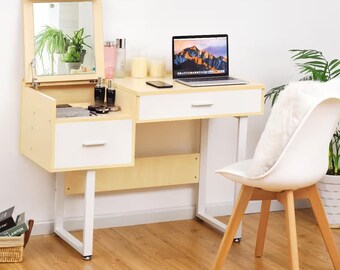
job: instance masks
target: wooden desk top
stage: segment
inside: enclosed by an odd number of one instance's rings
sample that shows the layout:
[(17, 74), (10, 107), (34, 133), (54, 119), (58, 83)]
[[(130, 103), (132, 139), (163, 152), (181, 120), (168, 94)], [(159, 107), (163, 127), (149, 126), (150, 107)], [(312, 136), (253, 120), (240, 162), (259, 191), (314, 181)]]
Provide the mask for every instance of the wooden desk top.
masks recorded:
[[(117, 78), (113, 79), (113, 86), (122, 90), (131, 93), (137, 96), (151, 95), (160, 94), (177, 94), (181, 93), (204, 92), (216, 91), (237, 90), (249, 90), (256, 89), (256, 90), (265, 88), (264, 84), (255, 83), (251, 83), (243, 85), (232, 85), (216, 86), (194, 87), (187, 86), (183, 84), (176, 82), (172, 79), (168, 77), (164, 78), (149, 78), (137, 79), (129, 77), (124, 78)], [(156, 88), (152, 86), (146, 84), (146, 81), (157, 81), (157, 80), (166, 82), (174, 86), (171, 88)]]

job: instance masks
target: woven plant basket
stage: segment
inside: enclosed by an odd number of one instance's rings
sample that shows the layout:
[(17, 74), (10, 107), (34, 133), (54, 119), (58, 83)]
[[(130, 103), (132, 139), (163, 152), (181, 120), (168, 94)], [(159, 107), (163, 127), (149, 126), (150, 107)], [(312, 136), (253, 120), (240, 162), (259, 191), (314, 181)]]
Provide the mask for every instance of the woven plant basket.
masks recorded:
[(340, 228), (340, 176), (327, 175), (317, 184), (319, 192), (323, 205), (329, 224), (331, 228)]
[(20, 235), (22, 236), (12, 237), (0, 237), (0, 263), (9, 262), (9, 263), (14, 262), (20, 262), (23, 260), (24, 240), (24, 234)]

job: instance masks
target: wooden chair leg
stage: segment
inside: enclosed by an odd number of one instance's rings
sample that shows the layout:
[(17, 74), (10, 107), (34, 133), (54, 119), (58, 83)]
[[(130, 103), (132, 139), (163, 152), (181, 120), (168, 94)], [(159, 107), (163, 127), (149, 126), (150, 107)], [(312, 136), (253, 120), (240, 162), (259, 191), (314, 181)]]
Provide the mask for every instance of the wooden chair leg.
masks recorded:
[(253, 192), (254, 188), (248, 186), (242, 185), (233, 211), (227, 226), (226, 232), (225, 232), (221, 243), (219, 248), (213, 269), (217, 270), (222, 269), (225, 260), (228, 254), (232, 244), (234, 236), (243, 217), (245, 211)]
[(278, 200), (283, 204), (285, 209), (286, 227), (288, 238), (289, 250), (290, 266), (292, 270), (298, 270), (299, 268), (298, 249), (297, 240), (296, 223), (295, 216), (294, 195), (292, 190), (291, 190), (280, 193), (280, 194), (276, 195), (278, 196)]
[(266, 235), (267, 228), (270, 211), (271, 200), (262, 200), (261, 211), (258, 228), (257, 239), (256, 241), (255, 254), (256, 257), (261, 257), (263, 254), (264, 246)]
[(321, 232), (323, 238), (326, 245), (332, 261), (335, 270), (340, 270), (340, 259), (336, 244), (331, 230), (329, 226), (325, 212), (323, 208), (321, 200), (319, 195), (317, 189), (316, 185), (312, 185), (314, 186), (308, 187), (308, 191), (306, 193), (310, 202), (312, 208)]

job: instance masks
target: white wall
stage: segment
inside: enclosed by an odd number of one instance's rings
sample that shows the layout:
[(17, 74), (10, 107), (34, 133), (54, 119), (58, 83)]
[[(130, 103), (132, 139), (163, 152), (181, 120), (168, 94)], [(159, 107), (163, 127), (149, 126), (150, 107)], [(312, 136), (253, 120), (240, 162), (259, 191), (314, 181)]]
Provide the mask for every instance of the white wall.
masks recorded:
[[(326, 57), (335, 58), (340, 56), (340, 41), (338, 15), (340, 8), (340, 2), (328, 0), (322, 2), (315, 0), (286, 1), (264, 0), (255, 0), (234, 1), (218, 0), (209, 2), (201, 0), (189, 1), (169, 0), (165, 1), (149, 0), (103, 0), (104, 28), (105, 38), (127, 37), (128, 55), (134, 46), (148, 46), (149, 55), (161, 55), (167, 58), (168, 69), (170, 68), (171, 42), (171, 35), (192, 34), (225, 33), (230, 34), (230, 68), (233, 75), (253, 81), (264, 83), (269, 88), (296, 78), (296, 71), (290, 59), (289, 48), (313, 48), (324, 51)], [(0, 124), (1, 128), (0, 155), (1, 166), (0, 191), (0, 210), (15, 205), (17, 212), (26, 211), (27, 217), (36, 219), (38, 229), (35, 233), (46, 232), (50, 227), (54, 213), (54, 177), (20, 155), (18, 146), (19, 134), (20, 82), (24, 75), (23, 68), (23, 50), (22, 7), (21, 0), (12, 0), (7, 2), (0, 11), (2, 40), (1, 45), (0, 86)], [(95, 214), (98, 218), (98, 226), (100, 220), (110, 219), (113, 224), (125, 224), (138, 222), (135, 217), (149, 217), (151, 221), (172, 218), (171, 213), (183, 213), (183, 217), (189, 217), (196, 199), (194, 186), (140, 190), (132, 192), (107, 193), (96, 198)], [(208, 168), (211, 172), (207, 199), (210, 205), (218, 207), (232, 201), (232, 184), (213, 174), (214, 170), (234, 160), (236, 120), (230, 119), (211, 120), (211, 130)], [(252, 117), (249, 124), (248, 157), (251, 157), (264, 125), (267, 116)], [(66, 210), (66, 215), (71, 218), (82, 216), (80, 197), (73, 197), (68, 200), (69, 205)]]

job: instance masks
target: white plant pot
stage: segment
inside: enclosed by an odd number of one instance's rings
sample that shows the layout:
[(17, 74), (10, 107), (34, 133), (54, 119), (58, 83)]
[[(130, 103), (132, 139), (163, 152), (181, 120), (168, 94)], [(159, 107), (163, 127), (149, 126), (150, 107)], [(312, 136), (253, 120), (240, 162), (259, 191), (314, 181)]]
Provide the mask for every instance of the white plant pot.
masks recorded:
[(319, 192), (328, 221), (331, 228), (340, 228), (340, 175), (335, 176), (333, 175), (325, 175), (323, 179), (317, 184)]
[(80, 68), (81, 64), (80, 62), (67, 62), (65, 63), (69, 73), (70, 75), (71, 71), (72, 70), (78, 70)]

